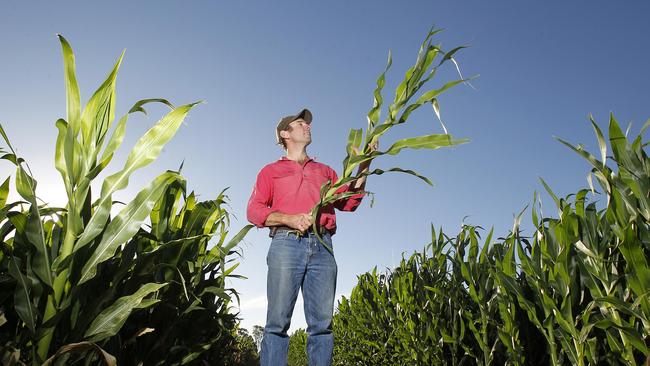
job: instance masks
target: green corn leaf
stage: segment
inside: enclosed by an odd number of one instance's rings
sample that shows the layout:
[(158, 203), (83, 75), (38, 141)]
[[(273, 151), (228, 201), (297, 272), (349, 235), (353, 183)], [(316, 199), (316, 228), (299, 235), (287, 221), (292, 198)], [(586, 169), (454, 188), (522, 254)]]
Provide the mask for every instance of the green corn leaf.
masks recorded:
[(141, 112), (145, 114), (146, 115), (147, 114), (146, 110), (142, 107), (147, 104), (155, 102), (157, 103), (161, 103), (167, 106), (171, 109), (173, 110), (175, 108), (173, 104), (168, 101), (167, 99), (161, 98), (151, 98), (149, 99), (143, 99), (135, 103), (133, 107), (129, 110), (129, 114), (136, 112)]
[(16, 172), (16, 190), (26, 201), (31, 202), (35, 201), (35, 191), (37, 183), (23, 168), (19, 165)]
[(38, 314), (37, 309), (32, 302), (33, 297), (32, 290), (32, 286), (31, 282), (27, 276), (21, 272), (20, 268), (21, 266), (19, 258), (11, 256), (9, 262), (8, 272), (17, 282), (14, 294), (14, 307), (17, 314), (34, 335)]
[(462, 49), (467, 48), (467, 46), (459, 46), (447, 52), (445, 52), (443, 57), (438, 66), (442, 65), (445, 62), (451, 60), (453, 60), (453, 55)]
[(173, 109), (173, 105), (165, 99), (157, 98), (152, 99), (144, 99), (135, 103), (128, 113), (121, 117), (105, 149), (104, 150), (100, 159), (100, 163), (92, 170), (88, 173), (87, 178), (91, 180), (99, 174), (108, 164), (111, 160), (115, 152), (121, 145), (125, 136), (126, 126), (129, 115), (136, 112), (140, 112), (146, 115), (147, 113), (143, 106), (149, 103), (153, 103), (155, 102), (164, 104)]
[(85, 149), (85, 157), (94, 160), (108, 130), (114, 118), (115, 102), (115, 82), (118, 71), (124, 56), (124, 50), (106, 79), (95, 92), (87, 103), (81, 115), (81, 131)]
[(95, 318), (86, 331), (84, 335), (85, 338), (95, 342), (101, 341), (114, 335), (120, 330), (133, 310), (139, 307), (145, 297), (167, 285), (167, 283), (160, 284), (156, 283), (147, 283), (139, 288), (134, 294), (121, 297), (111, 305), (105, 309)]
[(37, 275), (48, 287), (52, 286), (53, 280), (48, 247), (45, 241), (45, 235), (43, 227), (42, 220), (36, 200), (35, 190), (37, 184), (35, 180), (19, 165), (17, 169), (16, 178), (16, 188), (20, 195), (30, 203), (30, 212), (27, 218), (25, 229), (25, 234), (30, 243), (35, 247), (37, 251), (34, 255), (33, 259), (34, 271)]
[(232, 266), (224, 271), (224, 276), (227, 277), (241, 264), (239, 263), (237, 263)]
[(431, 134), (433, 135), (428, 135), (402, 139), (394, 143), (390, 148), (386, 150), (385, 154), (395, 155), (405, 148), (416, 149), (437, 149), (443, 147), (453, 146), (469, 142), (469, 139), (453, 139), (451, 135), (437, 134)]
[[(414, 71), (417, 65), (413, 66), (407, 70), (403, 79), (400, 83), (396, 89), (394, 98), (393, 103), (389, 109), (389, 120), (394, 120), (397, 112), (400, 106), (399, 105), (404, 103), (404, 102), (407, 97), (406, 95), (408, 83), (410, 82)], [(422, 49), (419, 51), (422, 52)]]
[(7, 160), (11, 162), (15, 165), (18, 165), (23, 162), (13, 154), (5, 154), (1, 156), (0, 159)]
[(68, 133), (68, 123), (62, 119), (58, 119), (55, 124), (58, 130), (55, 152), (55, 166), (62, 176), (68, 197), (72, 197), (72, 188), (70, 180), (70, 174), (68, 161), (66, 159), (66, 151), (65, 145), (67, 141), (66, 137)]
[(493, 227), (488, 233), (488, 234), (481, 250), (480, 256), (481, 262), (482, 264), (486, 264), (488, 261), (488, 253), (491, 246), (491, 242), (493, 234)]
[(591, 122), (596, 134), (599, 146), (601, 156), (602, 166), (605, 167), (606, 163), (607, 146), (601, 130), (594, 120), (590, 115), (590, 122)]
[(186, 183), (185, 180), (172, 184), (168, 187), (167, 192), (163, 195), (162, 199), (157, 202), (152, 211), (151, 216), (152, 233), (160, 240), (168, 240), (171, 222), (173, 222), (174, 217), (173, 216), (178, 210), (180, 203), (181, 196), (185, 194), (186, 188)]
[(118, 247), (128, 241), (138, 232), (144, 221), (149, 215), (155, 203), (166, 189), (168, 185), (180, 179), (180, 176), (174, 172), (167, 172), (162, 174), (152, 181), (149, 186), (139, 192), (133, 200), (121, 210), (117, 217), (110, 222), (102, 236), (101, 240), (84, 266), (78, 283), (81, 284), (96, 276), (97, 265), (110, 258)]
[(226, 291), (222, 288), (220, 287), (210, 286), (203, 289), (202, 295), (205, 293), (209, 294), (213, 294), (227, 301), (230, 301), (230, 297)]
[(348, 141), (347, 146), (347, 151), (348, 155), (353, 155), (355, 154), (354, 149), (359, 149), (360, 146), (362, 141), (363, 135), (362, 129), (351, 129), (349, 133)]
[(596, 168), (600, 171), (607, 171), (608, 169), (591, 154), (585, 151), (582, 146), (574, 146), (566, 141), (562, 139), (555, 137), (558, 141), (577, 153), (588, 161)]
[(447, 90), (459, 84), (468, 81), (461, 79), (460, 80), (456, 80), (446, 83), (442, 87), (437, 89), (431, 90), (422, 94), (417, 100), (414, 104), (420, 105), (431, 102), (435, 98)]
[(388, 71), (392, 64), (392, 56), (389, 50), (387, 64), (384, 70), (377, 79), (376, 83), (376, 87), (373, 93), (374, 99), (373, 106), (370, 110), (367, 115), (368, 121), (368, 131), (372, 131), (374, 127), (379, 121), (381, 108), (383, 103), (383, 99), (381, 93), (382, 90), (385, 85), (385, 75), (387, 71)]
[[(634, 232), (629, 228), (626, 233), (627, 237), (619, 247), (620, 250), (628, 266), (628, 279), (631, 289), (639, 296), (643, 296), (650, 291), (650, 269), (648, 265), (647, 257), (644, 253), (643, 249), (634, 238)], [(645, 311), (650, 311), (650, 305), (646, 300), (644, 304), (646, 308)]]
[(632, 166), (629, 153), (627, 149), (627, 139), (624, 133), (623, 133), (613, 115), (610, 115), (609, 134), (610, 143), (613, 152), (614, 158), (620, 165), (628, 167)]
[(72, 49), (66, 39), (62, 35), (57, 35), (60, 41), (62, 49), (64, 65), (64, 74), (66, 94), (67, 120), (73, 131), (73, 136), (77, 136), (80, 130), (81, 125), (80, 116), (80, 95), (76, 77), (75, 57)]
[(102, 231), (109, 216), (112, 203), (112, 194), (116, 191), (122, 189), (128, 185), (128, 180), (132, 172), (142, 167), (147, 165), (156, 159), (160, 153), (164, 145), (173, 137), (188, 113), (197, 103), (193, 103), (176, 108), (170, 112), (153, 127), (140, 138), (128, 156), (126, 164), (122, 170), (106, 178), (103, 183), (101, 191), (101, 196), (97, 204), (96, 210), (76, 244), (74, 249), (75, 251), (89, 243)]
[(543, 178), (539, 177), (539, 179), (543, 186), (547, 192), (552, 198), (554, 202), (555, 202), (558, 209), (561, 209), (561, 203), (559, 199), (554, 193), (550, 187), (544, 180)]
[(641, 129), (639, 135), (643, 135), (648, 127), (650, 127), (650, 119), (648, 119), (644, 124)]
[(143, 299), (141, 303), (135, 307), (133, 308), (136, 309), (145, 309), (161, 302), (163, 300), (159, 299)]
[(8, 178), (0, 185), (0, 208), (5, 207), (7, 200), (8, 195), (9, 193), (9, 189), (10, 177), (6, 177)]
[(584, 209), (586, 196), (589, 191), (589, 190), (585, 189), (581, 189), (576, 195), (575, 204), (575, 211), (578, 215), (579, 216), (584, 219), (586, 216), (585, 207)]
[(15, 228), (17, 232), (24, 232), (25, 230), (26, 225), (27, 221), (27, 215), (20, 212), (18, 212), (12, 211), (14, 212), (9, 212), (7, 213), (7, 217), (10, 222)]
[[(5, 142), (10, 149), (14, 154), (15, 156), (15, 152), (3, 127), (2, 128), (2, 124), (0, 124), (0, 134), (3, 138)], [(16, 164), (15, 158), (14, 160), (14, 164)]]
[[(68, 177), (70, 187), (65, 187), (71, 190), (78, 180), (79, 179), (81, 166), (79, 162), (81, 158), (81, 147), (74, 132), (72, 127), (68, 124), (65, 132), (65, 136), (57, 147), (57, 149), (62, 149), (63, 159), (65, 162), (65, 171)], [(58, 163), (62, 166), (62, 161)], [(69, 193), (69, 197), (71, 197), (72, 193)]]

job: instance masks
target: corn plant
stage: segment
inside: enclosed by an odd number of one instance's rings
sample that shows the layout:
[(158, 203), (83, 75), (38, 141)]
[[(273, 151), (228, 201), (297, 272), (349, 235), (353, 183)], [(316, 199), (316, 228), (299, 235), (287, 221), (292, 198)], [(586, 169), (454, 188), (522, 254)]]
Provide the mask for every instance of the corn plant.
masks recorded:
[[(60, 364), (80, 359), (115, 364), (115, 358), (106, 349), (119, 356), (145, 342), (155, 358), (168, 353), (179, 355), (179, 362), (187, 363), (233, 332), (235, 320), (228, 307), (232, 291), (224, 290), (225, 277), (231, 275), (234, 266), (226, 267), (226, 257), (250, 227), (245, 227), (228, 245), (224, 242), (228, 226), (227, 214), (221, 206), (223, 195), (215, 201), (196, 203), (192, 193), (180, 206), (180, 197), (185, 195), (185, 182), (178, 172), (168, 171), (158, 176), (112, 217), (113, 194), (126, 187), (132, 173), (155, 160), (163, 147), (174, 135), (195, 103), (174, 107), (165, 99), (147, 99), (139, 101), (114, 125), (116, 76), (123, 57), (123, 53), (107, 77), (82, 110), (76, 77), (74, 53), (66, 40), (59, 36), (63, 54), (66, 94), (67, 118), (55, 121), (58, 132), (54, 160), (64, 182), (68, 200), (65, 208), (51, 208), (37, 202), (37, 183), (25, 161), (17, 155), (5, 131), (0, 127), (0, 132), (7, 146), (2, 158), (16, 166), (15, 187), (23, 201), (8, 203), (9, 178), (0, 188), (0, 238), (2, 251), (0, 255), (0, 308), (3, 314), (1, 355), (32, 364), (53, 363)], [(122, 144), (129, 115), (138, 112), (146, 113), (143, 106), (153, 102), (167, 105), (172, 109), (137, 141), (122, 168), (104, 179), (98, 196), (92, 197), (91, 183), (110, 163), (115, 152)], [(179, 342), (179, 324), (187, 324), (191, 320), (205, 322), (216, 328)], [(215, 235), (220, 239), (214, 249), (207, 250), (207, 239)], [(143, 230), (148, 220), (152, 230)], [(127, 319), (141, 319), (130, 324)]]
[[(453, 57), (455, 53), (465, 47), (458, 47), (447, 52), (443, 51), (440, 45), (434, 45), (432, 39), (440, 30), (430, 30), (420, 48), (415, 64), (407, 70), (404, 78), (396, 88), (393, 102), (389, 105), (386, 118), (380, 124), (380, 114), (384, 103), (382, 92), (386, 81), (385, 76), (392, 63), (392, 57), (390, 52), (385, 70), (378, 77), (374, 91), (374, 104), (367, 115), (368, 125), (364, 133), (363, 129), (350, 129), (346, 150), (346, 156), (343, 161), (342, 173), (336, 182), (328, 182), (321, 187), (321, 200), (312, 211), (314, 226), (317, 222), (316, 218), (321, 208), (332, 204), (337, 200), (353, 196), (360, 192), (338, 192), (341, 187), (363, 176), (380, 175), (386, 172), (398, 172), (413, 175), (432, 185), (429, 179), (412, 170), (396, 167), (388, 169), (376, 169), (369, 171), (354, 173), (355, 169), (362, 163), (371, 161), (382, 155), (395, 155), (404, 149), (435, 149), (466, 143), (468, 139), (455, 139), (448, 133), (441, 119), (438, 98), (445, 91), (467, 80), (461, 78), (447, 83), (438, 88), (419, 93), (421, 89), (432, 80), (441, 66), (450, 60), (458, 67)], [(424, 105), (431, 105), (442, 125), (445, 134), (432, 134), (401, 139), (395, 142), (387, 149), (383, 151), (374, 150), (371, 146), (376, 146), (380, 137), (396, 126), (406, 123), (411, 113)], [(418, 99), (413, 100), (419, 94)]]

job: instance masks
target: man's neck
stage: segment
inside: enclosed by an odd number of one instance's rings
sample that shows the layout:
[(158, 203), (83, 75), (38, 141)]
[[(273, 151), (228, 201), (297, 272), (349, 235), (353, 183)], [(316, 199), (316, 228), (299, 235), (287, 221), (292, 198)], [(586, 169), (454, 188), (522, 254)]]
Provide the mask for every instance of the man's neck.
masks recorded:
[(306, 146), (288, 146), (286, 157), (287, 159), (295, 161), (299, 163), (300, 164), (305, 164), (303, 163), (309, 159), (309, 158), (306, 151)]

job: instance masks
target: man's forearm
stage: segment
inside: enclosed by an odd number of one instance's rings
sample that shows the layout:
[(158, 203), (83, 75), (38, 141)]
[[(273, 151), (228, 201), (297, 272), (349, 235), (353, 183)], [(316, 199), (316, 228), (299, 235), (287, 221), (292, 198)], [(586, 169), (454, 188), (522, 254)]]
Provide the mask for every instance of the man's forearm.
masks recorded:
[[(363, 190), (365, 187), (366, 180), (367, 176), (363, 176), (350, 183), (350, 188), (354, 191)], [(370, 166), (370, 161), (368, 161), (360, 164), (358, 170), (357, 175), (364, 173), (368, 171)]]
[(285, 214), (278, 212), (272, 212), (266, 219), (265, 223), (263, 224), (266, 226), (288, 226), (289, 217), (290, 215)]
[[(354, 181), (350, 183), (350, 187), (353, 191), (357, 191), (364, 190), (367, 176), (363, 176)], [(369, 170), (372, 159), (360, 163), (357, 174), (358, 175), (365, 173)], [(370, 153), (377, 151), (378, 147), (378, 140), (373, 140), (368, 146), (366, 151)]]
[(305, 232), (312, 224), (312, 220), (311, 215), (306, 213), (300, 214), (291, 215), (278, 212), (272, 212), (267, 218), (265, 222), (265, 226), (286, 226)]

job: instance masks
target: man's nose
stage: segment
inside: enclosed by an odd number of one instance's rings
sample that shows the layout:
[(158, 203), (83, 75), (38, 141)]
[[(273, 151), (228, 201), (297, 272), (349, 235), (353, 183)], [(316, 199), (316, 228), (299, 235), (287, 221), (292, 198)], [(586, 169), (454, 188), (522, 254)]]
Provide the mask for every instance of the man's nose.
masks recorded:
[(311, 125), (310, 124), (306, 124), (305, 127), (306, 130), (310, 131), (311, 129)]

